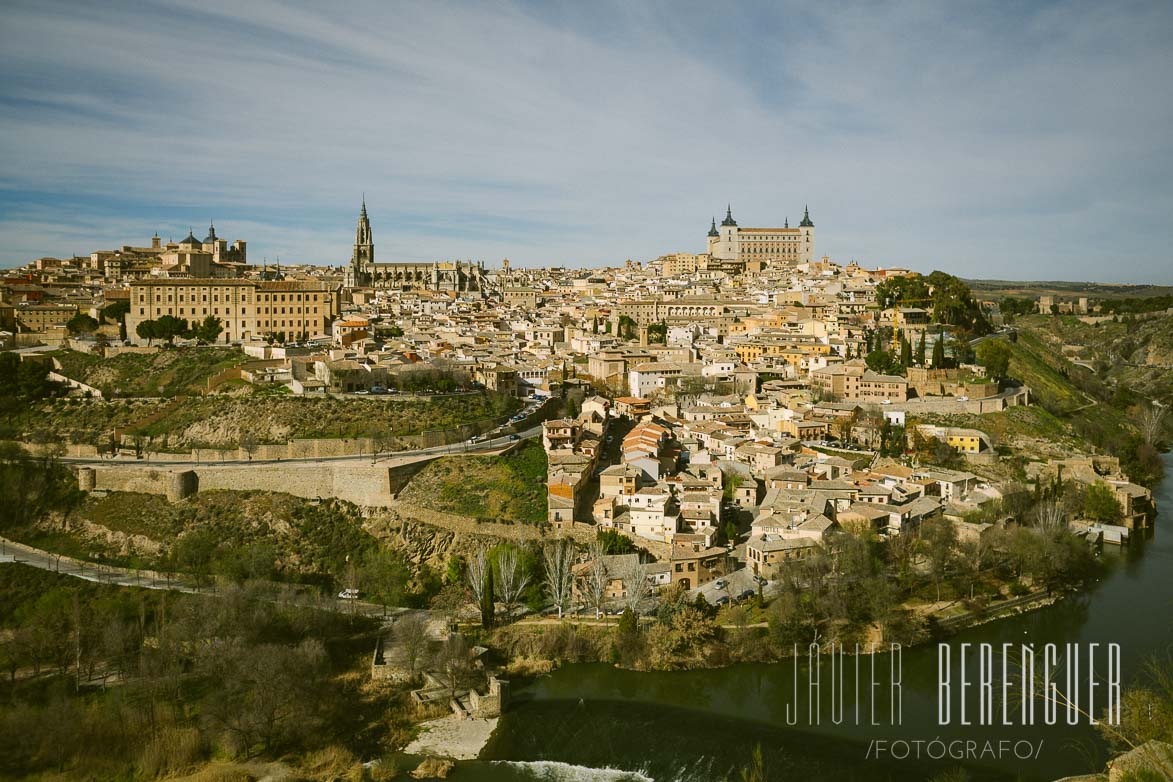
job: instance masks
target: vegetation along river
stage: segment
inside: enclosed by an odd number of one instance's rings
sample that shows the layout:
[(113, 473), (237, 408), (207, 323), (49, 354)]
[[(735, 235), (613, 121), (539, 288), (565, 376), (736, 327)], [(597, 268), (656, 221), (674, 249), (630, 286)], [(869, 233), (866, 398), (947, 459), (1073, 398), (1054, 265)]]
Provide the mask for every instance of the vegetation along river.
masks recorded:
[[(845, 724), (830, 725), (828, 682), (824, 677), (821, 725), (807, 726), (806, 669), (799, 669), (799, 725), (788, 726), (786, 707), (794, 698), (794, 668), (790, 663), (739, 665), (723, 669), (656, 673), (626, 671), (602, 664), (571, 665), (516, 689), (514, 701), (479, 761), (461, 763), (450, 777), (458, 782), (501, 782), (519, 780), (597, 780), (601, 782), (701, 782), (724, 779), (726, 774), (747, 764), (756, 745), (761, 746), (769, 779), (855, 780), (925, 780), (959, 765), (958, 761), (867, 759), (871, 739), (934, 740), (975, 739), (1043, 742), (1037, 758), (966, 761), (970, 780), (1046, 780), (1103, 769), (1107, 748), (1091, 726), (1045, 725), (1002, 727), (938, 726), (937, 648), (934, 643), (903, 650), (902, 725), (867, 726), (867, 701), (861, 726), (854, 725), (853, 660), (847, 661)], [(1158, 517), (1153, 535), (1121, 550), (1106, 545), (1103, 555), (1109, 566), (1100, 580), (1044, 609), (970, 628), (947, 639), (957, 651), (962, 643), (1021, 644), (1119, 642), (1125, 686), (1149, 657), (1166, 654), (1173, 645), (1173, 457), (1164, 455), (1167, 477), (1157, 490)], [(883, 689), (877, 711), (887, 715), (887, 689)], [(876, 656), (878, 667), (888, 664), (886, 655)]]

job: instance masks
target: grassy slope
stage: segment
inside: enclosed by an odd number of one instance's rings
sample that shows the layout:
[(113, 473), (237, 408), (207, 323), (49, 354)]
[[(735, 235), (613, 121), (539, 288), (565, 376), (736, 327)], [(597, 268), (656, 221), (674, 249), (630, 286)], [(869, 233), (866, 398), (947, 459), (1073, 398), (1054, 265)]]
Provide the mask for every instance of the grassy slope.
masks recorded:
[(1066, 415), (1092, 401), (1073, 385), (1069, 377), (1070, 372), (1086, 372), (1087, 370), (1072, 364), (1057, 353), (1055, 348), (1048, 347), (1035, 333), (1019, 330), (1017, 342), (1011, 343), (1012, 353), (1009, 371), (1010, 376), (1023, 381), (1030, 389), (1035, 400), (1053, 414)]
[(1017, 320), (1014, 326), (1038, 335), (1056, 350), (1061, 345), (1083, 346), (1082, 359), (1097, 366), (1100, 378), (1107, 382), (1120, 381), (1151, 398), (1162, 399), (1167, 405), (1173, 403), (1173, 316), (1139, 318), (1131, 322), (1105, 322), (1092, 325), (1070, 316), (1051, 317), (1032, 316)]
[(400, 497), (404, 502), (415, 503), (436, 510), (474, 517), (528, 523), (542, 523), (546, 518), (546, 489), (547, 459), (540, 443), (529, 441), (502, 457), (446, 457), (431, 463), (412, 479)]
[(106, 360), (73, 351), (63, 351), (55, 355), (62, 366), (62, 374), (97, 387), (106, 395), (133, 396), (175, 396), (201, 393), (208, 378), (247, 359), (243, 352), (234, 348), (203, 347), (162, 350), (153, 354), (124, 353)]
[[(356, 554), (374, 543), (374, 538), (362, 529), (362, 516), (357, 507), (342, 501), (328, 501), (319, 504), (287, 494), (255, 491), (238, 492), (213, 490), (199, 493), (181, 502), (171, 503), (161, 496), (124, 492), (112, 492), (103, 497), (89, 496), (76, 514), (113, 531), (142, 536), (163, 544), (165, 550), (181, 535), (195, 529), (209, 529), (216, 539), (232, 549), (263, 542), (272, 546), (279, 566), (290, 574), (330, 574), (348, 554)], [(135, 557), (117, 556), (108, 548), (74, 534), (38, 532), (20, 537), (28, 542), (37, 542), (52, 550), (84, 556), (96, 552), (113, 561), (131, 561)]]
[[(49, 400), (30, 406), (12, 425), (27, 438), (42, 430), (73, 442), (105, 443), (114, 427), (149, 436), (168, 436), (167, 450), (185, 450), (193, 446), (234, 447), (247, 435), (262, 443), (283, 442), (291, 438), (313, 438), (409, 435), (507, 415), (518, 410), (521, 401), (491, 393), (438, 398), (434, 400), (381, 398), (325, 399), (299, 398), (260, 391), (236, 396), (211, 395), (173, 400)], [(165, 415), (142, 426), (136, 426), (160, 411)]]

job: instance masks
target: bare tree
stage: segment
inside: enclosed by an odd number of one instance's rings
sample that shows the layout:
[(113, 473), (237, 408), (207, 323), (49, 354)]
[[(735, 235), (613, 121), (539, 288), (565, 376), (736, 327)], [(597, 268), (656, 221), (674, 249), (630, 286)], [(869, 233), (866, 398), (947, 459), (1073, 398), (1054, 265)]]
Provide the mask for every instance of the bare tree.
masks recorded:
[(404, 616), (394, 623), (393, 637), (405, 665), (413, 676), (417, 671), (420, 664), (423, 660), (428, 648), (427, 619), (425, 614), (419, 613), (411, 613)]
[(639, 608), (649, 595), (649, 584), (643, 564), (639, 560), (639, 555), (635, 554), (624, 558), (617, 574), (623, 581), (625, 593), (624, 603), (626, 608), (630, 608), (633, 612), (637, 612)]
[(518, 546), (511, 544), (504, 544), (498, 553), (497, 560), (497, 579), (495, 584), (498, 588), (508, 619), (529, 584), (529, 575), (522, 566), (520, 559)]
[(596, 539), (591, 542), (588, 548), (589, 561), (587, 570), (583, 573), (581, 590), (586, 599), (587, 604), (594, 608), (597, 617), (602, 614), (606, 596), (606, 588), (609, 581), (604, 558), (605, 550), (602, 542)]
[(1139, 429), (1146, 443), (1155, 446), (1161, 439), (1164, 433), (1167, 408), (1154, 403), (1142, 408), (1139, 418)]
[(251, 461), (259, 446), (257, 438), (252, 432), (243, 433), (240, 439), (240, 446), (246, 453), (249, 461)]
[(451, 697), (455, 697), (456, 692), (467, 684), (472, 674), (472, 663), (471, 654), (467, 642), (463, 636), (453, 633), (448, 638), (440, 647), (433, 662), (435, 669), (439, 674), (442, 682), (447, 686)]
[(562, 618), (563, 610), (570, 598), (573, 581), (573, 571), (576, 557), (575, 546), (572, 540), (565, 538), (560, 538), (549, 542), (543, 548), (543, 557), (545, 568), (545, 583), (548, 593), (558, 609), (559, 618)]
[(486, 579), (490, 566), (487, 546), (481, 545), (469, 559), (467, 565), (465, 574), (473, 599), (473, 604), (479, 606), (482, 600)]
[(1035, 510), (1036, 523), (1038, 527), (1048, 532), (1052, 532), (1061, 529), (1065, 528), (1065, 511), (1062, 505), (1054, 502), (1044, 502), (1039, 504)]

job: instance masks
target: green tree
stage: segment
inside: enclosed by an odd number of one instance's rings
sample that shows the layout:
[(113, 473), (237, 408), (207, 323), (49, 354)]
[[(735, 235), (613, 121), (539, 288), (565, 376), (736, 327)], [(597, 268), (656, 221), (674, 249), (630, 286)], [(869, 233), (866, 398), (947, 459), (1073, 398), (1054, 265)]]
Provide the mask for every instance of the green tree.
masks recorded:
[(192, 328), (192, 334), (197, 338), (205, 342), (211, 343), (215, 342), (223, 331), (223, 327), (221, 319), (214, 315), (209, 315)]
[(919, 304), (928, 299), (930, 294), (929, 286), (925, 278), (918, 275), (907, 275), (886, 279), (875, 287), (876, 302), (885, 309), (903, 304)]
[(205, 528), (194, 530), (179, 538), (173, 546), (172, 555), (176, 565), (179, 569), (191, 574), (195, 578), (197, 587), (202, 586), (211, 568), (218, 546), (218, 541), (213, 532)]
[(67, 330), (72, 334), (85, 334), (92, 333), (98, 329), (99, 325), (98, 321), (89, 315), (80, 311), (67, 321), (66, 326)]
[(389, 548), (373, 548), (366, 551), (362, 557), (359, 569), (359, 577), (367, 592), (381, 603), (385, 605), (401, 606), (406, 604), (412, 571), (401, 551)]
[(598, 529), (596, 535), (597, 539), (603, 546), (604, 553), (609, 555), (633, 553), (636, 549), (630, 538), (614, 529)]
[(173, 341), (175, 337), (180, 336), (189, 332), (189, 326), (187, 321), (171, 315), (163, 315), (155, 321), (157, 333), (157, 337), (164, 340), (169, 343)]
[(908, 367), (912, 365), (913, 359), (913, 355), (912, 346), (910, 342), (902, 332), (899, 339), (900, 345), (900, 362), (903, 367)]
[(1007, 377), (1012, 350), (1007, 343), (997, 339), (990, 338), (980, 343), (976, 349), (976, 357), (979, 364), (986, 368), (988, 374), (992, 379), (999, 380)]
[(937, 338), (934, 343), (932, 357), (932, 369), (941, 369), (946, 367), (946, 360), (945, 356), (943, 331), (938, 330)]
[(892, 375), (897, 374), (902, 370), (901, 364), (889, 353), (881, 347), (868, 354), (865, 360), (867, 367), (873, 371), (882, 374)]
[(926, 330), (922, 329), (920, 333), (920, 337), (916, 351), (916, 363), (920, 366), (925, 366), (926, 358)]
[(140, 321), (136, 326), (136, 333), (139, 338), (146, 339), (149, 346), (153, 339), (161, 338), (158, 330), (156, 321), (152, 320)]
[(124, 299), (115, 301), (101, 309), (101, 315), (103, 319), (116, 323), (123, 324), (125, 315), (129, 313), (130, 309), (130, 305), (129, 300)]
[(467, 566), (464, 556), (459, 555), (453, 555), (448, 561), (445, 572), (445, 580), (450, 584), (459, 584), (464, 582)]
[(1098, 482), (1087, 487), (1083, 499), (1083, 515), (1087, 518), (1108, 523), (1118, 523), (1122, 517), (1122, 510), (1113, 490), (1106, 483)]

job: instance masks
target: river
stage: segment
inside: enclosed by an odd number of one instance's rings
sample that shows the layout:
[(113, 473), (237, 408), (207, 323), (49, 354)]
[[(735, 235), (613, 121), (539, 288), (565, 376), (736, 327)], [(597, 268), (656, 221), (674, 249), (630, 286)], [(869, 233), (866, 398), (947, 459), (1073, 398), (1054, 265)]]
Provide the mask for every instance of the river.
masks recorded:
[[(852, 660), (846, 661), (847, 713), (842, 725), (831, 724), (829, 687), (824, 686), (819, 725), (807, 724), (807, 703), (798, 696), (801, 718), (797, 727), (788, 726), (786, 705), (794, 699), (794, 667), (789, 663), (741, 665), (715, 670), (655, 673), (630, 672), (601, 664), (569, 665), (516, 689), (513, 702), (479, 761), (460, 763), (450, 778), (459, 782), (509, 782), (528, 780), (612, 782), (714, 782), (747, 762), (755, 746), (761, 747), (769, 779), (851, 780), (855, 782), (927, 779), (962, 764), (956, 761), (866, 758), (871, 740), (917, 740), (1033, 741), (1038, 755), (1021, 761), (1011, 751), (1000, 759), (964, 760), (970, 780), (1048, 780), (1102, 769), (1108, 750), (1092, 726), (1042, 725), (1041, 715), (1028, 727), (939, 727), (938, 722), (936, 644), (903, 650), (901, 725), (869, 726), (867, 703), (859, 726), (854, 724)], [(965, 630), (947, 640), (956, 651), (962, 643), (1021, 644), (1119, 642), (1125, 686), (1148, 658), (1173, 650), (1173, 455), (1164, 455), (1167, 478), (1157, 490), (1158, 516), (1153, 535), (1121, 550), (1105, 546), (1105, 576), (1084, 591), (1039, 610)], [(878, 714), (888, 715), (887, 686), (878, 698)], [(805, 667), (801, 668), (798, 689), (806, 693)], [(882, 670), (889, 656), (877, 655)]]

